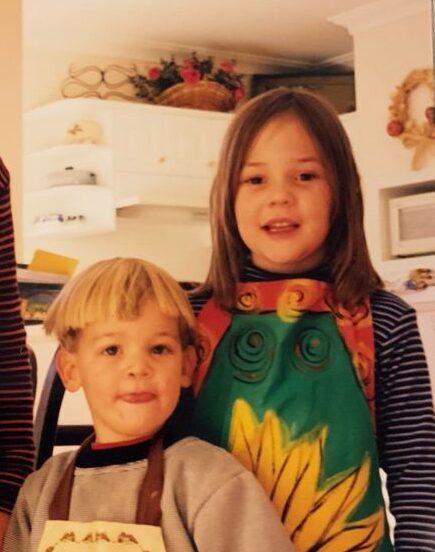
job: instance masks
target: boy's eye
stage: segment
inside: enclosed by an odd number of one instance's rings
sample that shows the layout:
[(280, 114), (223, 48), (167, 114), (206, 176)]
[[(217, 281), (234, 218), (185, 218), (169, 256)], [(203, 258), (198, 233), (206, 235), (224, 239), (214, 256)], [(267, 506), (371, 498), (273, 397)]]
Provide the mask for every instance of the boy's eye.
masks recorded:
[(171, 350), (169, 346), (165, 344), (157, 344), (152, 347), (152, 353), (155, 354), (159, 355), (166, 354), (171, 352)]
[(110, 345), (106, 347), (105, 346), (104, 353), (105, 354), (109, 356), (113, 356), (117, 355), (120, 349), (119, 346), (115, 345)]

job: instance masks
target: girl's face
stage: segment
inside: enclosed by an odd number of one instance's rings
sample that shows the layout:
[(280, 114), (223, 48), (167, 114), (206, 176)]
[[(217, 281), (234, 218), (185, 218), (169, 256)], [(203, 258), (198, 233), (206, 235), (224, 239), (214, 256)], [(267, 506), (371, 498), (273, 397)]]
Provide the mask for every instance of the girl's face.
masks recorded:
[(318, 148), (299, 119), (289, 113), (273, 118), (259, 131), (248, 152), (241, 173), (235, 201), (235, 213), (238, 229), (242, 239), (251, 252), (254, 265), (269, 271), (281, 273), (299, 273), (312, 269), (321, 263), (324, 255), (324, 244), (329, 231), (332, 200), (330, 183), (327, 169), (323, 163)]

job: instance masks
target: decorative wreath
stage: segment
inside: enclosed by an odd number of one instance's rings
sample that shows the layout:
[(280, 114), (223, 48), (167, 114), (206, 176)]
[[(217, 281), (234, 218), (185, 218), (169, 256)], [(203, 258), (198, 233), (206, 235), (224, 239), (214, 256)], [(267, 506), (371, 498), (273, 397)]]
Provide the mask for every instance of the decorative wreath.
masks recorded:
[(409, 99), (410, 95), (418, 86), (423, 85), (429, 87), (433, 96), (433, 71), (431, 67), (427, 69), (415, 70), (408, 75), (401, 85), (397, 87), (391, 98), (392, 101), (389, 107), (390, 119), (386, 129), (388, 134), (393, 137), (399, 137), (406, 148), (415, 148), (415, 153), (412, 162), (412, 168), (417, 169), (421, 168), (426, 154), (431, 150), (435, 154), (435, 107), (431, 105), (426, 108), (425, 113), (426, 121), (417, 121), (409, 116)]

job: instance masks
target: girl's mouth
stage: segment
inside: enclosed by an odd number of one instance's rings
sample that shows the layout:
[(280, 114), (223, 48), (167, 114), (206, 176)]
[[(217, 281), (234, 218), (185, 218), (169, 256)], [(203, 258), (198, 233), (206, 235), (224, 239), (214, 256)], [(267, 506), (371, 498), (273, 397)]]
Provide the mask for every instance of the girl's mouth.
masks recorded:
[(300, 225), (287, 219), (285, 220), (272, 220), (263, 225), (262, 226), (262, 230), (263, 229), (270, 233), (274, 234), (285, 233), (298, 229)]

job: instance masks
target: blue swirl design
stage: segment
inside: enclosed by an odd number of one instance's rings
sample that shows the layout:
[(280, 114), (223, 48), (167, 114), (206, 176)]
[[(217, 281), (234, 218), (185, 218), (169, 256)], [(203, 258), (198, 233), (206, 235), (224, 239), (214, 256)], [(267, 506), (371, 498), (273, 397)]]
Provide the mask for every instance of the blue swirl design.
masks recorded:
[(330, 350), (330, 342), (327, 335), (322, 331), (316, 328), (309, 328), (301, 331), (297, 336), (294, 345), (294, 355), (293, 360), (297, 368), (303, 370), (309, 369), (312, 370), (320, 370), (329, 362)]
[(229, 350), (230, 361), (232, 365), (234, 378), (246, 383), (256, 383), (263, 380), (272, 364), (275, 350), (275, 337), (271, 329), (264, 325), (258, 323), (254, 326), (249, 326), (241, 329), (236, 333), (232, 337)]

